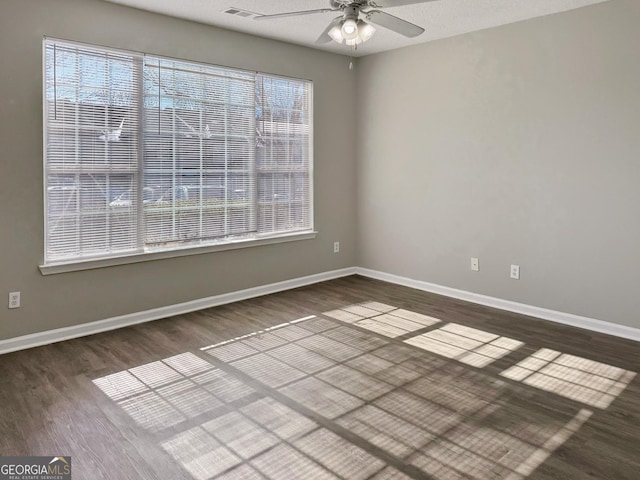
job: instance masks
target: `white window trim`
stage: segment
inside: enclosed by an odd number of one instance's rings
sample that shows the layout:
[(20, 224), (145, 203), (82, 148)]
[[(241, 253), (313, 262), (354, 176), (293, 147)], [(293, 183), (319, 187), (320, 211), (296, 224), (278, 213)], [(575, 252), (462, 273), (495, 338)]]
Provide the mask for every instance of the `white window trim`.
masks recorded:
[(188, 246), (167, 250), (150, 251), (139, 253), (109, 257), (103, 257), (78, 261), (41, 264), (39, 268), (42, 275), (48, 275), (87, 270), (137, 263), (156, 260), (211, 253), (253, 247), (269, 245), (316, 238), (318, 231), (304, 231), (251, 239), (242, 239), (235, 241), (227, 241), (223, 243), (200, 246)]

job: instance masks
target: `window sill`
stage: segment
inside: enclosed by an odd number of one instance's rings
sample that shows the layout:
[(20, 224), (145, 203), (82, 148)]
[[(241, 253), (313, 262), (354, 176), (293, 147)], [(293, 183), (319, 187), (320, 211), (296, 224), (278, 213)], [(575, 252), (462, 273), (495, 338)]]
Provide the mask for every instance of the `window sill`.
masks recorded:
[(317, 231), (307, 231), (255, 239), (248, 239), (218, 244), (204, 246), (186, 247), (178, 249), (144, 252), (114, 257), (82, 260), (62, 263), (51, 263), (38, 266), (42, 275), (48, 275), (108, 267), (178, 257), (210, 253), (229, 250), (281, 243), (316, 238)]

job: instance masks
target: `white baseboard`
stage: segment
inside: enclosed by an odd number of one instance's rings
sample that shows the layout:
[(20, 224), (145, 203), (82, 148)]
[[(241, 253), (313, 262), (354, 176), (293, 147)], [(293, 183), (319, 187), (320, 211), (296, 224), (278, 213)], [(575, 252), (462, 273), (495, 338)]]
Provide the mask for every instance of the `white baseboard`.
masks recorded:
[(417, 280), (359, 267), (351, 267), (297, 278), (173, 305), (73, 326), (26, 335), (0, 341), (0, 354), (26, 349), (116, 329), (137, 324), (235, 302), (355, 274), (450, 297), (507, 311), (518, 313), (562, 324), (633, 340), (640, 341), (640, 329), (629, 327), (595, 319), (528, 305)]
[(559, 323), (632, 340), (640, 341), (640, 329), (635, 328), (595, 319), (529, 305), (461, 290), (373, 270), (357, 267), (355, 272), (359, 275), (421, 290), (474, 303)]
[(191, 301), (178, 304), (92, 322), (22, 336), (0, 341), (0, 354), (7, 353), (107, 331), (172, 316), (182, 314), (265, 295), (356, 274), (356, 267), (350, 267), (297, 278), (252, 288)]

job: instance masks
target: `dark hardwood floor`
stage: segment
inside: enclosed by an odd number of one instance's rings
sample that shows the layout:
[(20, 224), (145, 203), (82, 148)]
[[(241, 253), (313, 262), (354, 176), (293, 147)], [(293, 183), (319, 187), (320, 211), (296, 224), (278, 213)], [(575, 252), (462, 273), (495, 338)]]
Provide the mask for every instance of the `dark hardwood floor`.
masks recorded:
[(0, 455), (71, 455), (74, 479), (326, 479), (557, 479), (640, 479), (640, 347), (638, 343), (513, 314), (374, 280), (354, 276), (128, 328), (0, 356)]

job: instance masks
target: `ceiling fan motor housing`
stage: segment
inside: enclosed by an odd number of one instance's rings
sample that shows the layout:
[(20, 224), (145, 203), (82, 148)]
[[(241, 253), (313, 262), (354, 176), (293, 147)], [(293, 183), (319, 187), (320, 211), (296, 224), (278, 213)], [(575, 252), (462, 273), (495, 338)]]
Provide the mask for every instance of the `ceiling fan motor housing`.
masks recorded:
[(330, 4), (332, 8), (342, 8), (354, 5), (355, 6), (361, 6), (359, 7), (365, 6), (369, 3), (368, 0), (330, 0)]
[(350, 19), (357, 21), (359, 15), (360, 9), (361, 8), (357, 5), (349, 5), (344, 8), (344, 18), (345, 20)]

